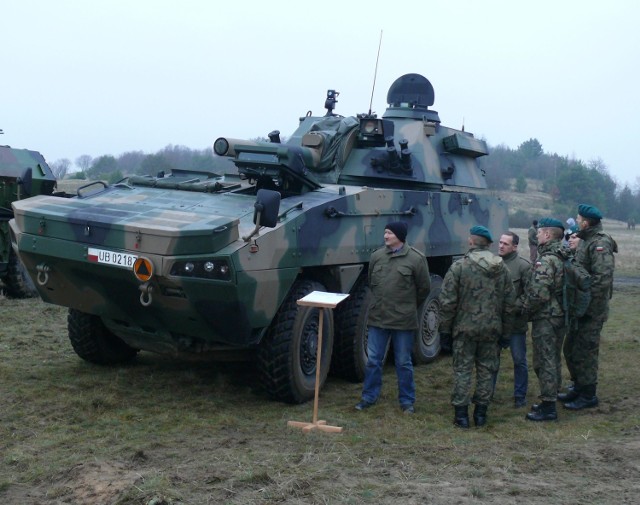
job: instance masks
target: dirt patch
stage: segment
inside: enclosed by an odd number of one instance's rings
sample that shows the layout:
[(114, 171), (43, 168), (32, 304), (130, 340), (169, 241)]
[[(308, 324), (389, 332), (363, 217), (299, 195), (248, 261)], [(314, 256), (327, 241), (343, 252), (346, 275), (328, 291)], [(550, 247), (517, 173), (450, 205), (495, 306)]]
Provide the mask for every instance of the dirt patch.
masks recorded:
[(12, 488), (8, 494), (3, 497), (4, 503), (17, 504), (37, 504), (51, 503), (81, 505), (89, 505), (117, 503), (127, 491), (144, 479), (144, 473), (128, 468), (125, 464), (118, 462), (93, 461), (77, 465), (65, 472), (54, 477), (49, 481), (28, 490), (20, 487)]

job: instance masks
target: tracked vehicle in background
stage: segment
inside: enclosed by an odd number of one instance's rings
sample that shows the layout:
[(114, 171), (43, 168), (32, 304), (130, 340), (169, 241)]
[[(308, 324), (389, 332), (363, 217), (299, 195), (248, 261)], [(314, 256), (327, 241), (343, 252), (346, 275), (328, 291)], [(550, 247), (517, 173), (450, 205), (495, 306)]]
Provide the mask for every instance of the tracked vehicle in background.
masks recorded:
[(44, 158), (39, 152), (25, 149), (17, 149), (6, 146), (0, 146), (0, 277), (7, 295), (18, 298), (25, 298), (37, 296), (37, 291), (30, 278), (26, 273), (11, 245), (9, 230), (9, 220), (13, 218), (12, 202), (36, 195), (52, 195), (56, 185), (56, 179)]
[[(486, 144), (469, 133), (443, 126), (433, 106), (435, 93), (430, 82), (419, 74), (407, 74), (394, 81), (387, 94), (388, 108), (382, 117), (369, 113), (346, 117), (334, 114), (338, 93), (330, 89), (325, 100), (326, 115), (306, 114), (284, 144), (277, 130), (268, 135), (271, 142), (255, 142), (219, 137), (214, 143), (215, 154), (232, 158), (238, 173), (222, 174), (177, 170), (154, 177), (132, 176), (116, 184), (94, 183), (82, 188), (74, 198), (37, 197), (14, 203), (13, 242), (44, 301), (69, 307), (68, 334), (77, 355), (93, 363), (116, 363), (132, 359), (140, 349), (178, 355), (253, 351), (267, 392), (275, 399), (295, 403), (313, 398), (317, 366), (323, 382), (330, 371), (353, 381), (362, 380), (366, 361), (367, 315), (370, 296), (366, 276), (370, 253), (383, 244), (383, 230), (388, 221), (403, 220), (409, 224), (408, 242), (427, 256), (432, 279), (432, 293), (419, 312), (421, 324), (413, 350), (416, 362), (432, 361), (440, 352), (437, 297), (443, 276), (455, 258), (466, 252), (469, 227), (481, 223), (497, 234), (507, 227), (507, 205), (489, 195), (477, 158), (487, 154)], [(298, 306), (295, 301), (314, 290), (351, 294), (335, 311), (324, 311), (322, 363), (316, 363), (318, 309)]]

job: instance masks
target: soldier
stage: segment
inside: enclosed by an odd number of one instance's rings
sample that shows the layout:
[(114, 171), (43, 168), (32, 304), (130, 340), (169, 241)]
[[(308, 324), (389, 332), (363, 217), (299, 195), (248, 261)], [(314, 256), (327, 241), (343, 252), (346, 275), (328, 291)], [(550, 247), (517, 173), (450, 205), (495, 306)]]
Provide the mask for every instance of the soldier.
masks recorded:
[(531, 226), (528, 231), (528, 239), (530, 254), (530, 262), (535, 263), (537, 257), (537, 253), (538, 241), (537, 237), (538, 221), (533, 219)]
[(564, 348), (565, 359), (570, 373), (575, 380), (574, 387), (567, 392), (559, 395), (559, 400), (564, 403), (564, 407), (571, 410), (578, 410), (596, 406), (598, 402), (596, 391), (598, 375), (598, 361), (600, 336), (603, 325), (608, 316), (609, 300), (612, 294), (613, 276), (615, 265), (614, 253), (618, 251), (616, 241), (603, 231), (601, 220), (603, 216), (599, 208), (581, 203), (578, 208), (577, 224), (581, 230), (576, 233), (580, 240), (575, 255), (575, 260), (585, 268), (591, 276), (591, 300), (586, 314), (570, 328)]
[(564, 233), (564, 227), (561, 221), (551, 218), (540, 219), (537, 235), (538, 241), (538, 258), (534, 266), (525, 297), (524, 309), (532, 323), (533, 367), (539, 381), (541, 404), (536, 404), (526, 416), (527, 421), (549, 421), (557, 419), (556, 401), (560, 380), (558, 366), (561, 362), (560, 355), (565, 329), (564, 313), (562, 303), (562, 293), (564, 278), (562, 245), (561, 240)]
[(568, 242), (569, 236), (573, 233), (572, 229), (577, 226), (574, 218), (573, 217), (569, 217), (566, 221), (567, 228), (566, 226), (564, 233), (564, 237), (562, 241), (563, 247), (568, 248), (569, 246)]
[(464, 257), (454, 263), (445, 276), (439, 300), (441, 304), (441, 319), (439, 329), (444, 338), (452, 339), (454, 384), (451, 400), (455, 412), (454, 425), (463, 428), (469, 428), (468, 408), (474, 364), (476, 371), (476, 389), (472, 400), (475, 405), (473, 417), (477, 428), (486, 424), (488, 406), (491, 400), (493, 375), (497, 368), (497, 349), (499, 338), (509, 335), (514, 306), (514, 291), (508, 269), (500, 258), (491, 253), (488, 248), (493, 238), (485, 226), (472, 226), (468, 241), (470, 248)]
[(574, 255), (577, 250), (580, 241), (580, 237), (578, 235), (579, 229), (577, 224), (570, 228), (567, 239), (568, 241), (568, 246), (571, 254)]
[(361, 400), (355, 407), (359, 411), (369, 408), (377, 401), (381, 391), (384, 359), (390, 340), (392, 341), (398, 382), (398, 398), (402, 411), (407, 414), (414, 414), (415, 386), (413, 375), (412, 352), (415, 332), (418, 327), (417, 309), (426, 299), (430, 290), (430, 278), (426, 258), (422, 253), (406, 244), (407, 226), (406, 222), (391, 222), (385, 227), (384, 234), (385, 247), (377, 249), (371, 256), (369, 265), (368, 276), (372, 297), (368, 318), (368, 356)]
[[(510, 347), (514, 368), (514, 407), (518, 408), (526, 406), (526, 397), (528, 386), (528, 367), (526, 353), (526, 336), (528, 328), (527, 316), (522, 314), (525, 289), (531, 274), (531, 263), (518, 254), (519, 237), (515, 232), (507, 231), (500, 236), (498, 253), (509, 270), (515, 293), (515, 313), (511, 335), (500, 341), (500, 347), (498, 351), (498, 365), (501, 348)], [(498, 370), (494, 377), (494, 389)]]
[[(579, 228), (577, 224), (573, 224), (568, 231), (565, 231), (565, 238), (568, 242), (568, 246), (565, 250), (568, 256), (573, 261), (580, 239), (578, 235)], [(573, 389), (575, 381), (575, 377), (571, 376), (569, 389)], [(565, 338), (563, 352), (566, 357), (568, 351), (564, 349), (567, 347), (568, 338)], [(562, 364), (560, 359), (558, 365), (558, 374), (561, 379)], [(564, 394), (560, 393), (557, 397), (564, 398)], [(569, 325), (573, 324), (573, 321), (569, 320)]]

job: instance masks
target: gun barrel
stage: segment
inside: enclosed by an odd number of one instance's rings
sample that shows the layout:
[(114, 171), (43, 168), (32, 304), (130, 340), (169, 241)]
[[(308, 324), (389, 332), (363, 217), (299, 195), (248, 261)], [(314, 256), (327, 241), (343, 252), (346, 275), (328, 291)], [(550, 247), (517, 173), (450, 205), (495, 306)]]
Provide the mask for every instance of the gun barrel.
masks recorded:
[(216, 155), (223, 156), (234, 157), (236, 154), (235, 147), (236, 145), (249, 146), (256, 146), (261, 145), (265, 143), (242, 139), (220, 137), (214, 141), (213, 148)]

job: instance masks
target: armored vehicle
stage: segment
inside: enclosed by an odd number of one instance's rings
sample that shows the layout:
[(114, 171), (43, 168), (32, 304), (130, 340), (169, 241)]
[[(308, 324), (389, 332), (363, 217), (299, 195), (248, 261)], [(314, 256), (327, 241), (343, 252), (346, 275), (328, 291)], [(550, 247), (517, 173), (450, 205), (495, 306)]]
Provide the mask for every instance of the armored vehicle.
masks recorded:
[(26, 273), (11, 245), (9, 230), (9, 220), (13, 218), (12, 202), (36, 195), (51, 195), (56, 185), (56, 180), (50, 168), (42, 155), (38, 152), (25, 149), (14, 149), (8, 146), (0, 146), (0, 279), (3, 283), (5, 292), (10, 296), (20, 298), (36, 296), (37, 292), (30, 278)]
[[(388, 107), (382, 118), (371, 112), (347, 117), (334, 114), (338, 93), (329, 89), (325, 101), (326, 114), (316, 117), (309, 110), (285, 143), (275, 129), (264, 142), (219, 138), (213, 143), (216, 155), (232, 158), (235, 165), (226, 175), (179, 170), (156, 176), (131, 176), (116, 184), (91, 183), (72, 198), (36, 197), (14, 203), (15, 219), (12, 223), (13, 241), (44, 301), (69, 307), (68, 334), (77, 355), (93, 363), (115, 363), (132, 359), (139, 350), (183, 354), (252, 351), (267, 391), (273, 398), (293, 403), (306, 401), (314, 396), (316, 367), (320, 367), (320, 381), (324, 381), (329, 371), (355, 381), (362, 380), (366, 361), (367, 317), (370, 295), (366, 276), (370, 253), (383, 244), (383, 230), (388, 221), (403, 220), (409, 224), (408, 242), (426, 255), (433, 278), (431, 296), (420, 309), (421, 326), (415, 344), (415, 361), (432, 361), (440, 351), (437, 298), (442, 278), (454, 259), (466, 252), (469, 228), (480, 223), (496, 233), (507, 227), (507, 205), (487, 194), (483, 175), (476, 158), (487, 154), (486, 144), (469, 133), (443, 126), (433, 106), (435, 93), (430, 82), (419, 74), (406, 74), (392, 83), (387, 96)], [(296, 301), (315, 290), (351, 294), (333, 312), (324, 310), (321, 363), (317, 363), (319, 309), (298, 305)]]

